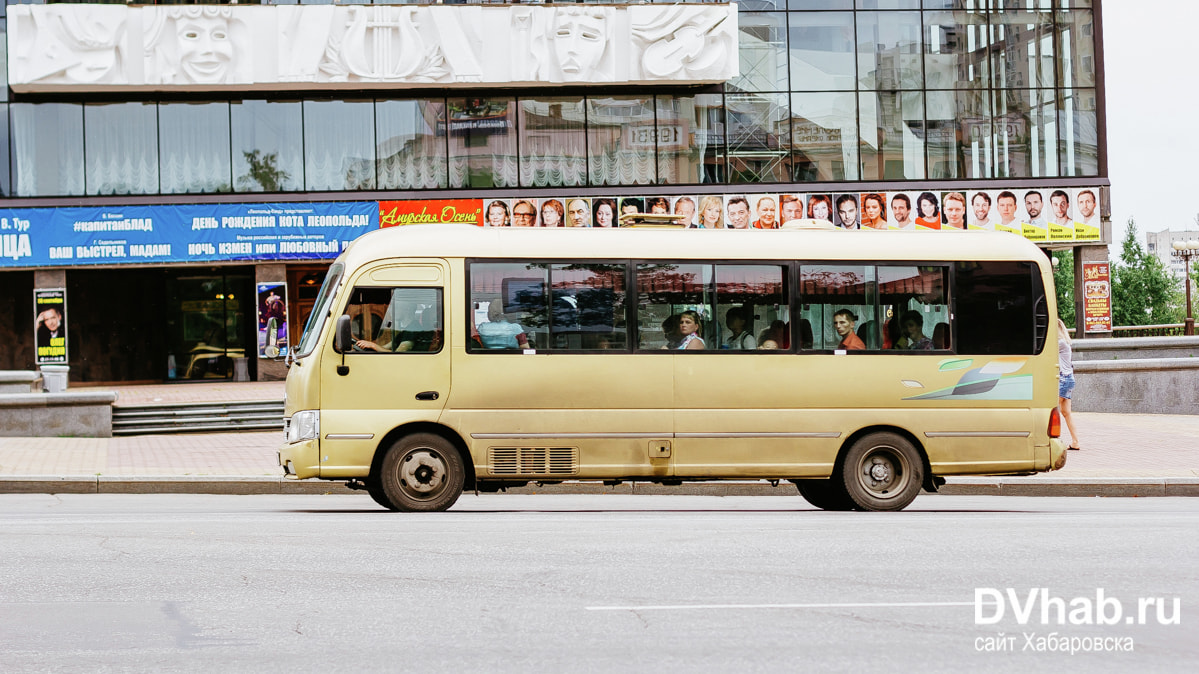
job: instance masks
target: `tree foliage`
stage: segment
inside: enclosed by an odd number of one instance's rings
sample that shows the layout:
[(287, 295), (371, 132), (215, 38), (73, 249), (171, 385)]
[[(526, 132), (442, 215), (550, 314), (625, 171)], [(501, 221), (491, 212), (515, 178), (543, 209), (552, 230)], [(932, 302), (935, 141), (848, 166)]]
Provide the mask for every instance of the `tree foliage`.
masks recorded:
[(1181, 322), (1183, 318), (1181, 281), (1175, 277), (1157, 256), (1147, 253), (1139, 242), (1134, 219), (1130, 219), (1119, 259), (1111, 265), (1113, 316), (1114, 325), (1126, 326), (1160, 324)]
[(281, 191), (282, 185), (292, 177), (288, 172), (278, 167), (277, 162), (277, 153), (262, 153), (257, 149), (247, 152), (242, 152), (249, 167), (248, 173), (238, 178), (239, 188), (243, 190), (274, 192)]
[(1053, 258), (1057, 263), (1054, 269), (1054, 280), (1058, 311), (1058, 315), (1068, 327), (1075, 327), (1075, 311), (1073, 291), (1074, 277), (1074, 255), (1072, 250), (1053, 251)]

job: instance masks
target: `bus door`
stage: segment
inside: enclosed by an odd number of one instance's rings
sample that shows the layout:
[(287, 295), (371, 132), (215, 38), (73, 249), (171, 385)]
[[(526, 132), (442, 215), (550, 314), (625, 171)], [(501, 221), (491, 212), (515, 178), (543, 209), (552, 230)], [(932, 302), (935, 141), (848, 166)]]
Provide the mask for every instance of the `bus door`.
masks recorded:
[(445, 288), (449, 266), (442, 260), (388, 262), (360, 274), (354, 281), (341, 314), (350, 316), (353, 348), (344, 354), (335, 353), (331, 344), (321, 362), (322, 395), (321, 408), (322, 475), (335, 474), (340, 467), (327, 462), (342, 459), (346, 466), (369, 464), (380, 439), (395, 426), (416, 421), (437, 422), (449, 395), (451, 363), (446, 333)]

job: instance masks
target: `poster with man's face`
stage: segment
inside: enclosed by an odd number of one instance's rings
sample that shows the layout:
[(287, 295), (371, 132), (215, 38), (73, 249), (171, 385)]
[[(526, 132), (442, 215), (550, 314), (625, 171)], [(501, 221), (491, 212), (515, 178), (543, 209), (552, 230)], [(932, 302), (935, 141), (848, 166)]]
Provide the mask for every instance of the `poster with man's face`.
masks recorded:
[(68, 360), (66, 333), (65, 287), (54, 289), (34, 289), (35, 345), (36, 364), (40, 365), (47, 364), (66, 364)]
[(288, 334), (286, 285), (282, 283), (258, 283), (256, 287), (258, 312), (258, 357), (263, 358), (273, 358), (286, 355), (288, 350)]

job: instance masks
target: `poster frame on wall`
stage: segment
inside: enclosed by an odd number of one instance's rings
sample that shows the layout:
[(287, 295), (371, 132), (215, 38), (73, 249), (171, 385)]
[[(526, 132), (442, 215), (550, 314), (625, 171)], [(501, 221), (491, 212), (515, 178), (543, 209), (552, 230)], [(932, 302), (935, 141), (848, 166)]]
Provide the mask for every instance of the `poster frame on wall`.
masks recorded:
[[(281, 281), (277, 282), (256, 282), (257, 331), (257, 350), (259, 359), (271, 359), (287, 355), (289, 341), (287, 289), (287, 283)], [(275, 319), (275, 333), (272, 340), (270, 324), (271, 319)]]
[(1082, 322), (1086, 334), (1111, 333), (1113, 321), (1111, 295), (1110, 262), (1082, 262), (1083, 291), (1083, 313)]
[(68, 363), (69, 359), (67, 332), (66, 288), (34, 288), (34, 328), (35, 361), (37, 365), (60, 365)]

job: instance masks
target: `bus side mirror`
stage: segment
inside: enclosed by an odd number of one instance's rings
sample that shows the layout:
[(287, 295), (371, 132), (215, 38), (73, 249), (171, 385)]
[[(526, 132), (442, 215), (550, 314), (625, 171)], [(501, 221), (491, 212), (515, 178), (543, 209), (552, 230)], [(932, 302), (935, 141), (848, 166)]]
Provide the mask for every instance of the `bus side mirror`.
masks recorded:
[(280, 351), (277, 345), (278, 318), (269, 318), (266, 327), (266, 337), (264, 347), (264, 355), (270, 358), (274, 358), (278, 357)]
[(342, 315), (337, 319), (334, 346), (335, 351), (344, 354), (352, 349), (353, 339), (351, 328), (351, 317), (348, 315)]

